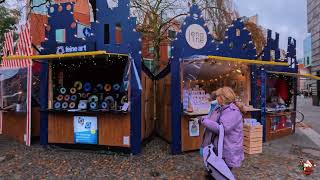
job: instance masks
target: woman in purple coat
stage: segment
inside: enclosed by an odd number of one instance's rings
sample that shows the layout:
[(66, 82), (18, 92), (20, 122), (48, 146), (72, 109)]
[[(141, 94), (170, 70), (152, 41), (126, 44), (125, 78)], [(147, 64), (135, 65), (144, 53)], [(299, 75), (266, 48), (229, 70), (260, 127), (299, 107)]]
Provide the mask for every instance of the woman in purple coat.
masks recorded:
[(216, 148), (218, 143), (219, 127), (219, 122), (223, 125), (225, 133), (224, 142), (223, 153), (223, 157), (226, 163), (229, 167), (231, 169), (235, 167), (240, 167), (241, 163), (244, 159), (243, 142), (243, 119), (241, 111), (243, 110), (243, 106), (240, 105), (235, 102), (236, 98), (236, 95), (232, 89), (228, 87), (219, 88), (215, 93), (219, 106), (211, 115), (205, 118), (203, 118), (198, 122), (206, 128), (204, 136), (201, 147), (202, 148), (210, 144), (213, 142)]

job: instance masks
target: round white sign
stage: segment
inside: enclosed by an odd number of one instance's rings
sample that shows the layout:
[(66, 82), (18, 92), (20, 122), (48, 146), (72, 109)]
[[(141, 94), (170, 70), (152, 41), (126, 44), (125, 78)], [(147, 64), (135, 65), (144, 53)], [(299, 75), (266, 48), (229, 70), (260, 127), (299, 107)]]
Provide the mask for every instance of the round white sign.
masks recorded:
[(207, 41), (207, 35), (205, 29), (201, 26), (197, 24), (192, 24), (187, 28), (185, 36), (188, 43), (192, 48), (197, 49), (201, 49), (206, 45)]

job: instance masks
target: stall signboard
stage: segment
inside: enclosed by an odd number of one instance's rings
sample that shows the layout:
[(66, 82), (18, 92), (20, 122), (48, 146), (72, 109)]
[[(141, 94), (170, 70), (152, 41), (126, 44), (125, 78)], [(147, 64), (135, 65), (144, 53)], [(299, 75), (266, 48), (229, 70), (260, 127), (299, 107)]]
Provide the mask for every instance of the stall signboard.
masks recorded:
[(62, 46), (64, 45), (60, 46), (59, 46), (55, 49), (57, 50), (56, 53), (57, 54), (75, 53), (76, 52), (86, 52), (87, 50), (87, 45), (74, 46), (70, 45), (71, 46), (66, 45)]
[(186, 40), (190, 46), (194, 49), (201, 49), (206, 46), (207, 40), (207, 34), (204, 28), (201, 26), (197, 24), (192, 24), (187, 28), (185, 38), (186, 36)]
[(72, 53), (85, 52), (94, 51), (96, 50), (95, 45), (95, 44), (91, 42), (81, 43), (74, 42), (72, 43), (52, 43), (47, 46), (46, 51), (47, 54), (65, 54)]
[(79, 116), (74, 116), (74, 139), (76, 144), (97, 144), (97, 130), (98, 132), (97, 123), (97, 117)]

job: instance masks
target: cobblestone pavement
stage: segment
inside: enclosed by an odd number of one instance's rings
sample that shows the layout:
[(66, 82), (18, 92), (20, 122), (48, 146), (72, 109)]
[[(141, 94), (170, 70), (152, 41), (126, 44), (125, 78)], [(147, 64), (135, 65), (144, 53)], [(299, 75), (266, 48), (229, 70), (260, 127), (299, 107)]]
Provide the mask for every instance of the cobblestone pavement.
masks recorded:
[[(205, 172), (198, 152), (194, 152), (176, 156), (169, 155), (169, 145), (157, 138), (152, 141), (144, 148), (141, 155), (133, 156), (125, 154), (116, 154), (101, 152), (83, 151), (54, 148), (45, 149), (38, 145), (35, 145), (30, 148), (9, 141), (0, 135), (0, 180), (5, 179), (198, 179), (205, 179)], [(271, 180), (284, 179), (320, 179), (320, 149), (311, 145), (307, 139), (300, 145), (295, 145), (291, 143), (296, 141), (301, 142), (302, 136), (297, 134), (270, 143), (264, 144), (263, 154), (247, 156), (242, 167), (233, 171), (237, 179), (250, 180), (273, 179)], [(310, 158), (319, 163), (315, 170), (314, 174), (308, 177), (304, 176), (297, 167), (300, 155), (306, 160)]]

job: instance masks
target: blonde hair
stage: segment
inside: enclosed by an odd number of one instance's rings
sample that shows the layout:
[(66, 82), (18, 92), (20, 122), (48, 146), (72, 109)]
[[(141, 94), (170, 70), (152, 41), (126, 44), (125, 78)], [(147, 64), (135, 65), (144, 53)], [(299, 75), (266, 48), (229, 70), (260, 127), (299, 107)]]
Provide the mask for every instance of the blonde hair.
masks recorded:
[(244, 107), (241, 103), (237, 102), (236, 101), (236, 94), (233, 90), (232, 88), (226, 86), (221, 88), (220, 88), (213, 93), (217, 96), (220, 96), (222, 98), (223, 104), (228, 104), (233, 103), (238, 107), (241, 112), (245, 112)]

